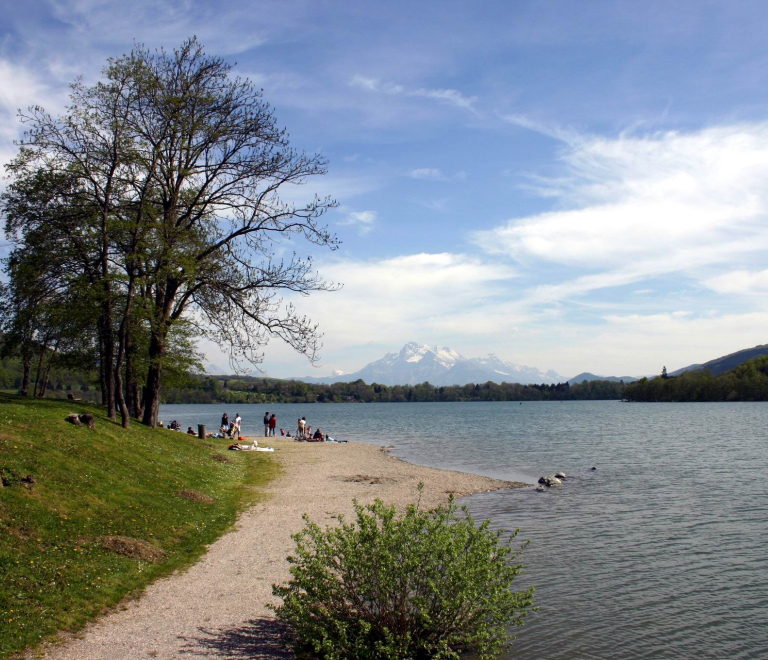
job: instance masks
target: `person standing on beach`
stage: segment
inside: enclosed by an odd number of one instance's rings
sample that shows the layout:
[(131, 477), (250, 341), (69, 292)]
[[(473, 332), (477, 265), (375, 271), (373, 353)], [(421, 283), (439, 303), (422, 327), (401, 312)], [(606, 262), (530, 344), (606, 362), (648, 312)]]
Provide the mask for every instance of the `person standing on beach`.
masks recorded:
[(238, 438), (241, 434), (241, 429), (242, 419), (238, 413), (236, 413), (236, 416), (232, 426), (233, 431), (232, 435)]
[(298, 436), (302, 438), (306, 437), (305, 436), (305, 428), (306, 422), (305, 417), (303, 417), (298, 420)]
[(264, 419), (263, 418), (264, 428), (264, 434), (267, 438), (270, 434), (270, 421), (269, 412), (265, 412)]
[(268, 421), (269, 431), (269, 435), (271, 436), (275, 436), (276, 434), (277, 419), (275, 414), (272, 414), (272, 415)]
[(225, 412), (222, 417), (221, 422), (220, 429), (223, 429), (228, 430), (230, 425), (227, 413)]

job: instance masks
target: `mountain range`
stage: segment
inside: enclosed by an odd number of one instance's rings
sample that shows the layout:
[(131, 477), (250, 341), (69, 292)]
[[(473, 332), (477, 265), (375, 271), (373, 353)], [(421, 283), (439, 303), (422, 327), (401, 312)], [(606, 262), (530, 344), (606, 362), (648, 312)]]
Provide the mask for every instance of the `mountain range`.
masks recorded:
[(388, 353), (381, 359), (370, 363), (358, 371), (345, 374), (335, 374), (329, 377), (301, 377), (292, 379), (313, 383), (353, 382), (360, 379), (369, 384), (376, 383), (389, 386), (396, 385), (413, 385), (427, 381), (436, 386), (463, 385), (468, 383), (505, 382), (527, 384), (558, 383), (566, 380), (555, 371), (542, 372), (535, 368), (519, 365), (503, 360), (492, 354), (477, 358), (466, 358), (453, 349), (442, 346), (430, 346), (409, 342), (398, 352)]

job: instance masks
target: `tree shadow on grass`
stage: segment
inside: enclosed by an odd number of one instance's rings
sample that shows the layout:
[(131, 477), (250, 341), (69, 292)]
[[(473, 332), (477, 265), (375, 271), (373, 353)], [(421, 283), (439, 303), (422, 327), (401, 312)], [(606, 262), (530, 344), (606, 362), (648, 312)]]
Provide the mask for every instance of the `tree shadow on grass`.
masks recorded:
[(282, 622), (272, 619), (261, 618), (250, 620), (238, 627), (226, 629), (216, 629), (198, 628), (200, 635), (193, 637), (183, 637), (184, 645), (179, 651), (189, 657), (239, 658), (253, 660), (294, 660), (295, 656), (285, 641), (288, 629)]

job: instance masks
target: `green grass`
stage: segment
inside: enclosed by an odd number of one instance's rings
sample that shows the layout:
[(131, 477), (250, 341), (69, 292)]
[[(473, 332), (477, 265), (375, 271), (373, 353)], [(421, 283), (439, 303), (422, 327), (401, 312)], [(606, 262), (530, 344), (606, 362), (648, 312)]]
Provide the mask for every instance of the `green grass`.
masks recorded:
[[(128, 431), (108, 420), (99, 407), (65, 401), (31, 400), (0, 393), (0, 470), (7, 485), (0, 490), (0, 658), (11, 658), (62, 631), (77, 631), (96, 615), (157, 578), (194, 562), (210, 543), (230, 528), (242, 509), (262, 496), (260, 488), (280, 472), (270, 455), (227, 451), (225, 440), (203, 440), (162, 429), (153, 431), (134, 422)], [(101, 547), (103, 536), (118, 535), (149, 541), (167, 554), (161, 563), (150, 563), (116, 554)], [(64, 421), (69, 412), (92, 412), (96, 417), (96, 431)], [(176, 494), (185, 488), (199, 491), (215, 499), (211, 505), (183, 499)], [(31, 474), (36, 482), (30, 490), (21, 479)], [(223, 453), (232, 463), (224, 463), (211, 457)]]

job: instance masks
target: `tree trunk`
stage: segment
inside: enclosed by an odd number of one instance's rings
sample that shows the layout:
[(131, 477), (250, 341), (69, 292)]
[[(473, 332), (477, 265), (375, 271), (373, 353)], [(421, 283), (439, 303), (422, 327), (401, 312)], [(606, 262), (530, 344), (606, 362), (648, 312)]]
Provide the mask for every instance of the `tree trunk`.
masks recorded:
[(36, 373), (35, 383), (33, 395), (34, 399), (40, 397), (39, 392), (42, 386), (41, 379), (43, 369), (42, 367), (47, 347), (47, 342), (41, 346), (40, 355), (37, 366)]
[(138, 385), (135, 370), (135, 351), (130, 332), (126, 334), (125, 351), (125, 394), (126, 402), (130, 415), (134, 418), (141, 418)]
[(148, 369), (146, 384), (144, 390), (144, 407), (142, 423), (153, 428), (157, 425), (159, 409), (160, 395), (160, 389), (162, 373), (162, 366), (161, 362), (165, 352), (165, 337), (153, 331), (150, 340), (149, 353), (150, 365)]
[(115, 395), (117, 408), (120, 410), (122, 427), (127, 429), (130, 425), (130, 414), (124, 393), (123, 382), (123, 365), (125, 361), (130, 323), (131, 310), (134, 287), (134, 280), (131, 274), (126, 295), (126, 300), (125, 309), (120, 324), (118, 336), (118, 349), (115, 362), (114, 376), (115, 380)]
[(28, 396), (28, 392), (30, 383), (31, 369), (32, 355), (30, 351), (23, 351), (23, 371), (22, 382), (20, 391), (20, 395), (25, 397)]
[(40, 389), (39, 398), (44, 398), (46, 394), (49, 380), (50, 373), (54, 359), (55, 359), (56, 349), (54, 348), (45, 367)]
[(111, 327), (111, 313), (105, 308), (109, 305), (105, 305), (100, 323), (101, 346), (102, 386), (102, 403), (106, 405), (108, 415), (111, 420), (116, 420), (115, 388), (115, 384), (113, 376), (114, 358), (114, 352), (113, 333)]

